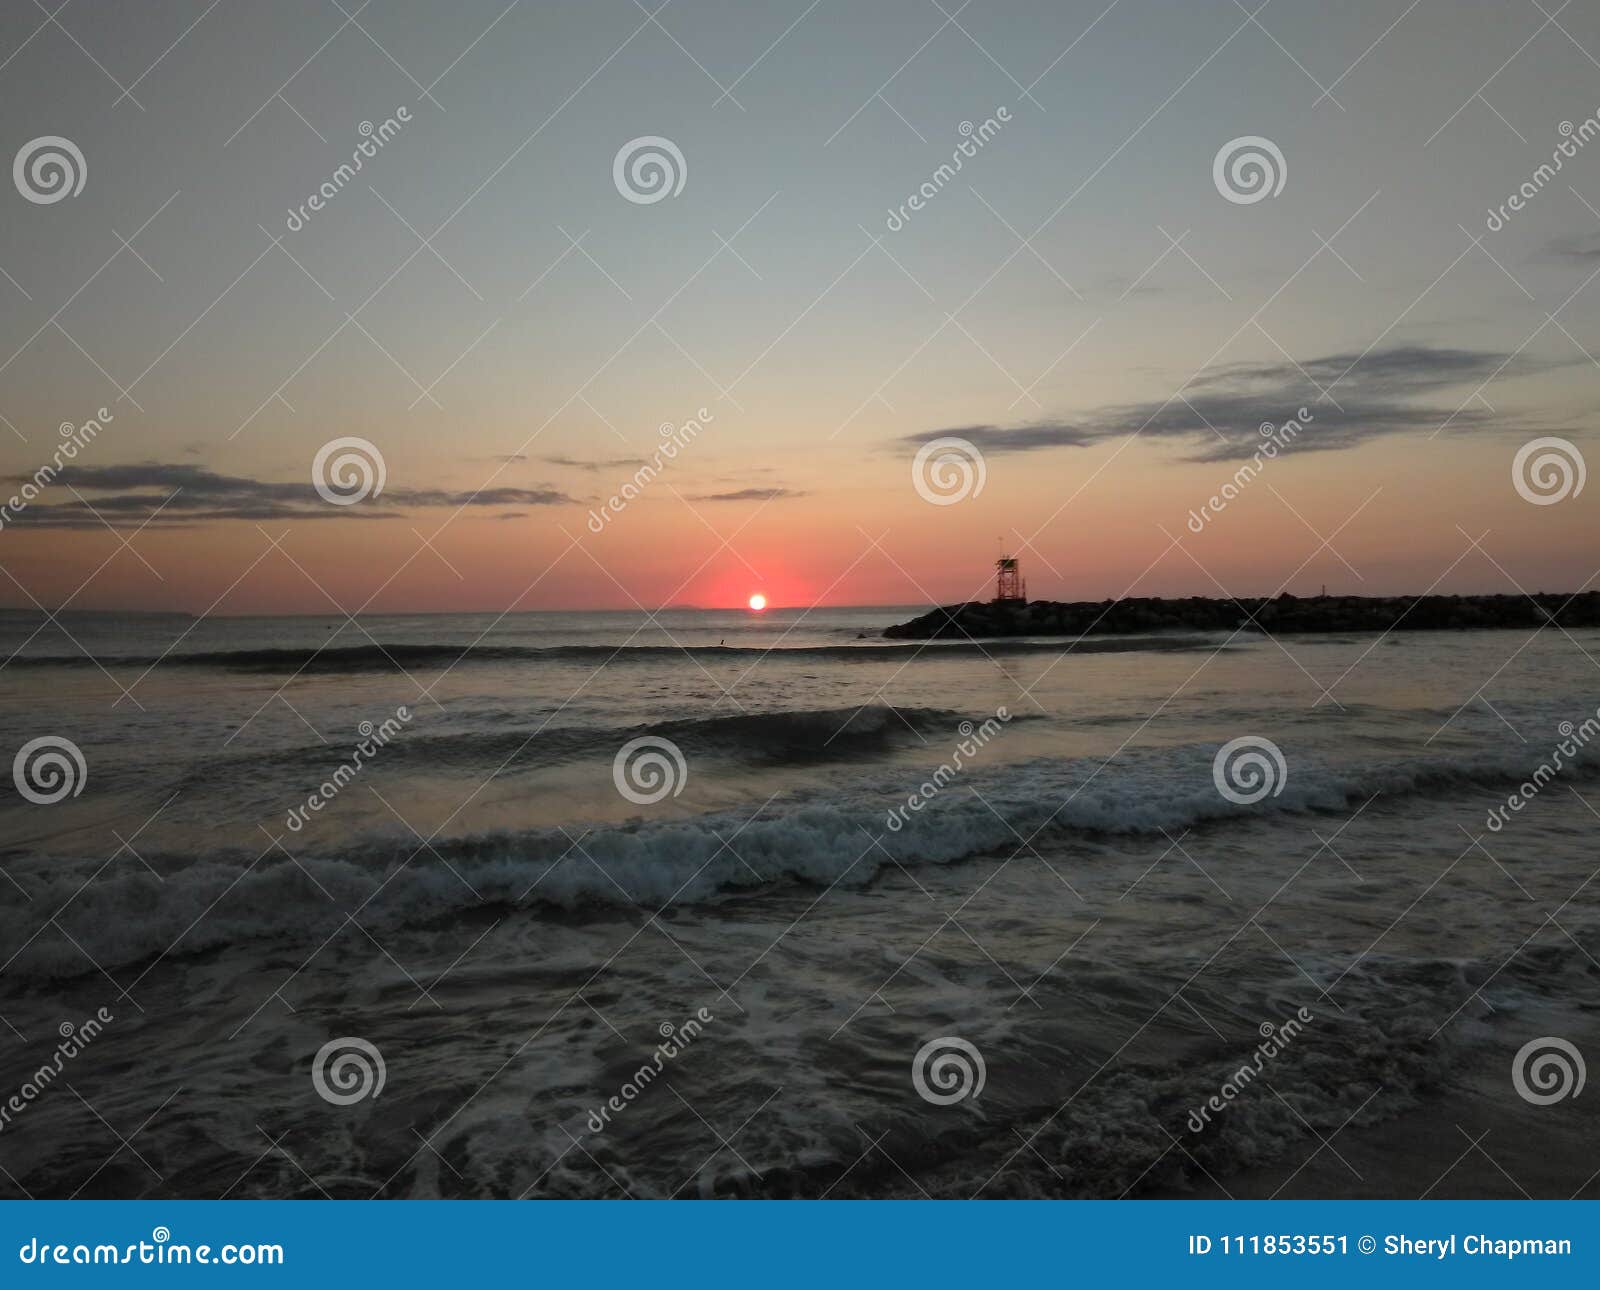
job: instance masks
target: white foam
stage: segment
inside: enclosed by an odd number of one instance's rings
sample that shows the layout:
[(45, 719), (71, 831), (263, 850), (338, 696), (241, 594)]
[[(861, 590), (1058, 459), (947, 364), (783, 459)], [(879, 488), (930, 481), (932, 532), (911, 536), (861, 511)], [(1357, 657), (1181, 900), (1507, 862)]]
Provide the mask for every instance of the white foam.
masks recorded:
[[(427, 853), (402, 864), (417, 848), (398, 835), (368, 839), (336, 856), (234, 857), (179, 858), (161, 882), (141, 868), (84, 884), (101, 862), (54, 862), (25, 873), (32, 903), (0, 911), (0, 944), (11, 957), (2, 970), (26, 976), (72, 976), (169, 954), (189, 954), (253, 938), (326, 936), (355, 910), (365, 926), (418, 923), (479, 906), (590, 905), (696, 903), (726, 892), (785, 882), (864, 886), (887, 864), (945, 864), (988, 852), (1008, 852), (1037, 831), (1121, 833), (1170, 832), (1205, 821), (1313, 810), (1339, 811), (1381, 789), (1388, 796), (1516, 780), (1527, 770), (1516, 758), (1331, 769), (1295, 762), (1282, 793), (1246, 807), (1218, 794), (1211, 777), (1212, 746), (1131, 751), (1103, 770), (1098, 762), (1040, 759), (957, 779), (894, 833), (885, 827), (886, 812), (904, 802), (908, 784), (886, 777), (834, 805), (775, 803), (750, 822), (738, 811), (721, 811), (691, 820), (600, 828), (585, 837), (581, 855), (563, 830), (502, 832), (435, 841), (447, 865)], [(63, 907), (62, 922), (83, 950), (49, 928), (39, 929), (40, 911)], [(155, 857), (164, 870), (174, 857)]]

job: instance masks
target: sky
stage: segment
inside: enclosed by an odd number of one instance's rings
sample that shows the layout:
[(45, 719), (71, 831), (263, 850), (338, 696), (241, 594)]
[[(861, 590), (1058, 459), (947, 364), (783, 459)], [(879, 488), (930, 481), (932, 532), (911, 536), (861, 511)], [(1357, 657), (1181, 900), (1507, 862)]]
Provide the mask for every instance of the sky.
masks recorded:
[[(1032, 597), (1579, 591), (1597, 577), (1600, 485), (1576, 486), (1595, 455), (1600, 325), (1600, 9), (1585, 4), (1155, 0), (680, 0), (456, 3), (73, 0), (0, 9), (0, 113), (13, 182), (0, 190), (0, 504), (0, 606), (238, 614), (727, 606), (761, 590), (773, 605), (945, 603), (986, 596), (999, 550), (1019, 554)], [(1543, 438), (1568, 471), (1529, 483), (1524, 445)], [(1299, 422), (1283, 448), (1263, 461), (1261, 426)], [(328, 470), (350, 450), (382, 481)]]

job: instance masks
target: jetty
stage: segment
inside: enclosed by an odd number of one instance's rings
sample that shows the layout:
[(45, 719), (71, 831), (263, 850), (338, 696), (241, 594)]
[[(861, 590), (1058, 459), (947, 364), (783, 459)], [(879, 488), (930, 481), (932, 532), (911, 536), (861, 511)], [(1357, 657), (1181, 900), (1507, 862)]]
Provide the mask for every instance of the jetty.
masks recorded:
[(884, 630), (885, 638), (917, 640), (1047, 636), (1073, 637), (1161, 632), (1230, 632), (1239, 630), (1270, 634), (1335, 634), (1502, 629), (1533, 630), (1548, 626), (1570, 630), (1600, 627), (1600, 590), (1574, 594), (1433, 595), (1380, 597), (1332, 596), (1298, 597), (1286, 592), (1274, 597), (1204, 598), (1133, 598), (1080, 602), (997, 600), (940, 607)]

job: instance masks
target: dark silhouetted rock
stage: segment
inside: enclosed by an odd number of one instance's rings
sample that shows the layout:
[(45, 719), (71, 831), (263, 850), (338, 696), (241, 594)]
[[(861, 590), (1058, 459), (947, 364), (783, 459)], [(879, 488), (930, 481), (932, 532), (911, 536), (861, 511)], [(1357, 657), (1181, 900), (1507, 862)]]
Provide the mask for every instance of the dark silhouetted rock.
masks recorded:
[(1600, 627), (1600, 590), (1570, 596), (1562, 594), (1394, 597), (1323, 596), (1304, 599), (1285, 593), (1273, 598), (1207, 599), (1134, 598), (1097, 602), (1034, 602), (1012, 605), (977, 602), (936, 608), (910, 621), (889, 627), (884, 634), (889, 639), (919, 639), (1137, 634), (1158, 631), (1254, 631), (1271, 634), (1320, 633), (1359, 633), (1431, 630), (1534, 629), (1548, 624), (1571, 630)]

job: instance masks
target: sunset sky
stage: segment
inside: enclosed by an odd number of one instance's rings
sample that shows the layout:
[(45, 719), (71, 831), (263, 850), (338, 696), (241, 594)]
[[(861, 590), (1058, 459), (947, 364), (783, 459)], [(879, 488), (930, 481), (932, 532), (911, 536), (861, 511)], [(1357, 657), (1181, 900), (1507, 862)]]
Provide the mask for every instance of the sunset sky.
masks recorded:
[[(1556, 435), (1595, 457), (1600, 370), (1600, 140), (1577, 142), (1600, 107), (1600, 10), (1591, 5), (1382, 1), (1234, 1), (768, 0), (410, 3), (75, 0), (57, 19), (26, 3), (0, 12), (0, 115), (8, 157), (45, 135), (70, 139), (85, 159), (83, 191), (47, 203), (0, 193), (0, 501), (52, 458), (60, 425), (112, 414), (90, 446), (0, 531), (0, 606), (298, 613), (732, 605), (761, 589), (774, 605), (914, 603), (985, 595), (998, 538), (1020, 553), (1033, 597), (1348, 592), (1578, 591), (1600, 565), (1600, 482), (1554, 505), (1530, 505), (1513, 486), (1512, 458), (1528, 439)], [(943, 434), (965, 438), (984, 455), (982, 493), (932, 505), (912, 485), (917, 447)], [(1266, 136), (1285, 158), (1282, 192), (1247, 204), (1224, 199), (1212, 175), (1217, 152), (1239, 136)], [(319, 448), (353, 435), (382, 453), (383, 494), (330, 506), (310, 483)], [(619, 150), (645, 135), (669, 139), (684, 159), (681, 192), (629, 201), (613, 176)], [(1304, 432), (1197, 535), (1186, 525), (1276, 423), (1310, 411)], [(700, 408), (706, 425), (597, 536), (587, 518)], [(319, 211), (291, 217), (400, 108), (410, 115)], [(1567, 137), (1575, 154), (1494, 232), (1485, 223)], [(973, 127), (997, 123), (951, 179), (932, 180)], [(890, 218), (927, 182), (935, 195)]]

